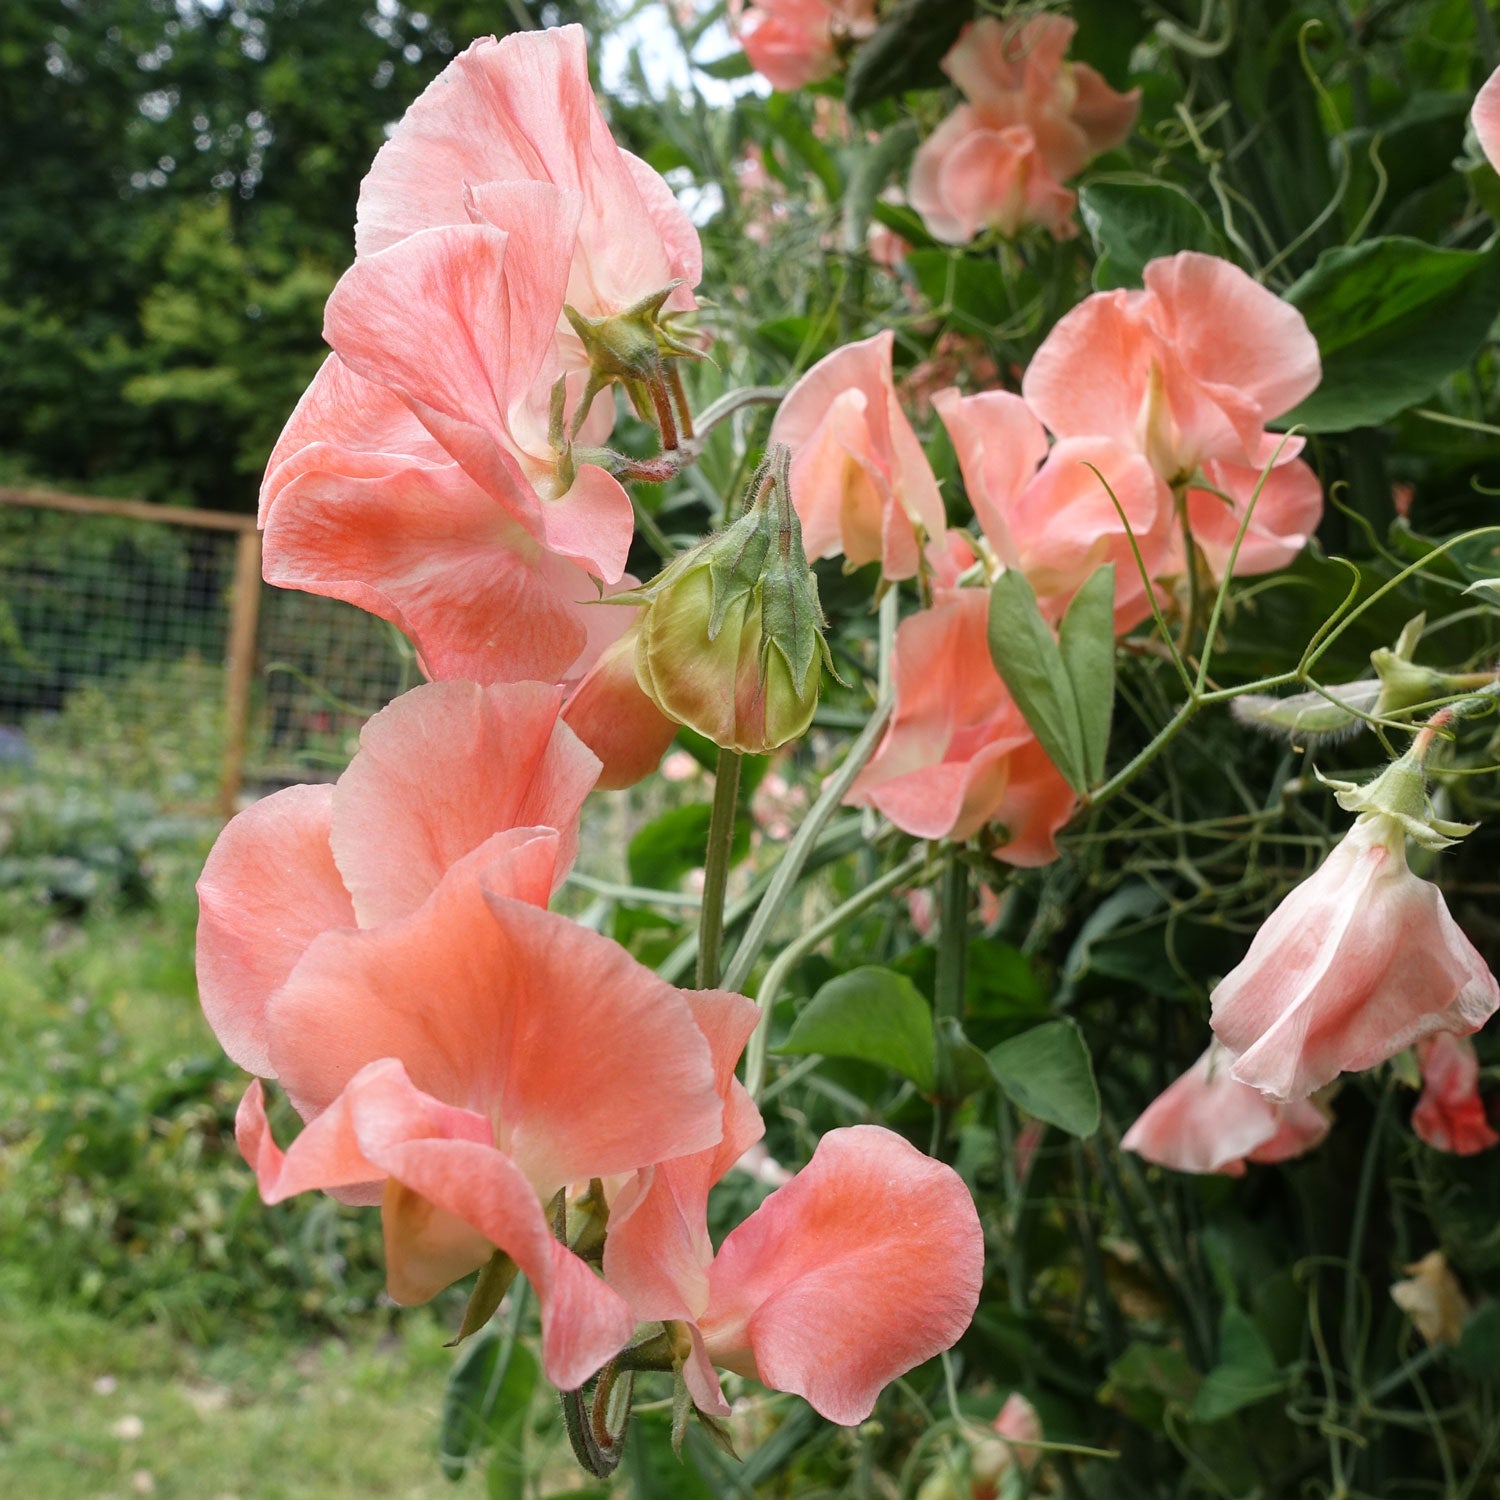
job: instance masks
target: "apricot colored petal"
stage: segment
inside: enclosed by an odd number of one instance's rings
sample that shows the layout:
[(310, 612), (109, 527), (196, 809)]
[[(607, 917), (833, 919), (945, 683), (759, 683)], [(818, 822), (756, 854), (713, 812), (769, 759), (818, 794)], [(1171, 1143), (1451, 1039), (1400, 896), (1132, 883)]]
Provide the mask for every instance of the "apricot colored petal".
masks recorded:
[(1117, 632), (1127, 631), (1150, 613), (1147, 581), (1166, 573), (1175, 544), (1176, 526), (1170, 489), (1139, 452), (1106, 438), (1067, 438), (1057, 443), (1032, 481), (1011, 501), (1006, 517), (1020, 568), (1024, 571), (1049, 619), (1060, 619), (1076, 591), (1098, 567), (1111, 562), (1115, 569), (1115, 620)]
[[(1231, 1076), (1232, 1057), (1213, 1045), (1159, 1096), (1133, 1124), (1120, 1142), (1123, 1147), (1154, 1163), (1180, 1172), (1243, 1175), (1245, 1159), (1273, 1145), (1282, 1127), (1283, 1107)], [(1312, 1105), (1305, 1103), (1290, 1108), (1312, 1109), (1326, 1134), (1327, 1122)]]
[(340, 877), (330, 849), (334, 789), (327, 786), (295, 786), (262, 799), (235, 816), (217, 838), (198, 883), (197, 971), (200, 997), (207, 1020), (230, 1058), (248, 1071), (274, 1077), (268, 1047), (266, 1008), (270, 996), (282, 985), (311, 942), (324, 930), (355, 925), (354, 907)]
[(861, 566), (882, 556), (883, 513), (888, 509), (889, 489), (868, 458), (871, 446), (866, 415), (868, 400), (863, 391), (851, 387), (834, 396), (815, 432), (795, 449), (791, 472), (791, 491), (803, 529), (804, 547), (809, 560), (845, 555), (852, 566)]
[(1482, 151), (1492, 166), (1500, 171), (1500, 69), (1496, 69), (1486, 81), (1479, 91), (1472, 110), (1473, 126)]
[(579, 810), (598, 776), (598, 760), (559, 719), (562, 689), (531, 681), (483, 688), (471, 682), (427, 683), (408, 692), (370, 719), (361, 731), (359, 750), (335, 788), (332, 847), (362, 927), (411, 914), (432, 893), (448, 868), (502, 830), (542, 826), (559, 830), (563, 840), (559, 880), (575, 852)]
[(1500, 1144), (1500, 1137), (1491, 1126), (1478, 1088), (1479, 1065), (1473, 1042), (1467, 1037), (1440, 1032), (1419, 1045), (1418, 1056), (1424, 1087), (1410, 1119), (1417, 1136), (1434, 1149), (1460, 1155), (1472, 1155)]
[(952, 144), (941, 166), (941, 193), (944, 203), (961, 225), (972, 226), (970, 233), (991, 227), (1012, 238), (1028, 223), (1039, 223), (1060, 239), (1077, 233), (1070, 219), (1077, 197), (1054, 178), (1040, 151), (1034, 131), (1026, 125), (1010, 125), (997, 130), (978, 123)]
[(715, 1085), (723, 1102), (721, 1141), (707, 1150), (659, 1164), (635, 1175), (612, 1204), (604, 1257), (605, 1277), (626, 1297), (638, 1320), (695, 1319), (708, 1306), (708, 1266), (714, 1256), (706, 1219), (709, 1190), (764, 1132), (763, 1121), (750, 1096), (735, 1076), (736, 1065), (758, 1020), (758, 1006), (741, 996), (720, 991), (688, 992), (693, 1013), (708, 1042), (715, 1072)]
[[(326, 465), (329, 450), (405, 457), (411, 465), (447, 462), (446, 454), (397, 395), (355, 373), (334, 354), (329, 355), (300, 399), (270, 455), (260, 493), (258, 523), (264, 528), (277, 495), (290, 481), (309, 469)], [(409, 466), (387, 462), (385, 469)]]
[(1019, 868), (1037, 868), (1051, 863), (1060, 858), (1054, 836), (1073, 818), (1079, 799), (1037, 741), (1029, 736), (1026, 742), (1008, 753), (1007, 774), (1000, 798), (989, 806), (984, 821), (998, 823), (1008, 836), (992, 850), (995, 859)]
[(1162, 335), (1192, 377), (1231, 388), (1257, 405), (1261, 425), (1291, 408), (1314, 390), (1322, 377), (1318, 347), (1300, 311), (1271, 292), (1229, 261), (1190, 250), (1150, 262), (1143, 271), (1146, 290), (1156, 300)]
[(1260, 1164), (1275, 1164), (1302, 1156), (1320, 1144), (1331, 1129), (1332, 1119), (1311, 1099), (1277, 1105), (1279, 1121), (1275, 1135), (1268, 1141), (1247, 1154), (1246, 1160)]
[(545, 543), (554, 553), (595, 574), (607, 585), (617, 585), (622, 577), (634, 531), (634, 516), (630, 498), (618, 480), (597, 465), (579, 465), (573, 482), (567, 491), (546, 502), (542, 511)]
[(1035, 353), (1022, 379), (1022, 397), (1055, 437), (1102, 436), (1126, 445), (1139, 446), (1137, 427), (1149, 380), (1153, 346), (1142, 317), (1145, 293), (1118, 290), (1093, 294), (1061, 318)]
[(315, 1107), (331, 1101), (365, 1063), (397, 1057), (423, 1093), (500, 1121), (500, 1143), (545, 1198), (564, 1183), (623, 1172), (712, 1145), (721, 1137), (720, 1107), (707, 1046), (681, 993), (635, 962), (618, 944), (527, 902), (485, 892), (472, 856), (450, 871), (419, 910), (369, 930), (332, 933), (315, 942), (272, 1004), (272, 1053), (289, 1093)]
[(1016, 566), (1018, 559), (1006, 514), (1047, 455), (1047, 437), (1041, 423), (1022, 398), (1008, 392), (991, 391), (964, 398), (952, 387), (933, 394), (932, 404), (954, 445), (970, 502), (982, 530), (1004, 564)]
[(1400, 843), (1371, 816), (1362, 818), (1312, 877), (1294, 890), (1261, 926), (1244, 960), (1214, 989), (1212, 1027), (1235, 1056), (1234, 1076), (1278, 1100), (1305, 1098), (1341, 1072), (1369, 1068), (1438, 1031), (1473, 1032), (1500, 1006), (1500, 986), (1448, 912), (1437, 887), (1411, 874)]
[(357, 466), (350, 455), (326, 452), (327, 469), (314, 468), (282, 488), (265, 530), (264, 574), (270, 583), (346, 600), (397, 625), (411, 637), (430, 676), (481, 681), (562, 680), (586, 647), (587, 632), (576, 601), (595, 591), (586, 574), (548, 556), (518, 521), (454, 463), (440, 468), (395, 467), (375, 458)]
[(1128, 137), (1140, 112), (1141, 94), (1138, 88), (1125, 93), (1115, 91), (1095, 69), (1085, 63), (1073, 63), (1071, 68), (1076, 94), (1071, 113), (1072, 119), (1083, 133), (1091, 157), (1121, 145)]
[[(1262, 484), (1261, 469), (1213, 460), (1204, 466), (1205, 475), (1221, 494), (1191, 489), (1186, 500), (1192, 533), (1215, 575), (1222, 578), (1252, 494), (1260, 487), (1252, 516), (1235, 560), (1236, 576), (1261, 574), (1289, 565), (1304, 547), (1322, 519), (1323, 491), (1315, 473), (1304, 461), (1294, 459), (1270, 469)], [(1232, 505), (1221, 496), (1231, 496)]]
[(821, 1415), (847, 1426), (865, 1419), (886, 1383), (952, 1345), (968, 1326), (976, 1307), (983, 1275), (984, 1239), (968, 1188), (951, 1168), (927, 1158), (900, 1137), (878, 1126), (855, 1126), (827, 1133), (803, 1172), (771, 1196), (726, 1239), (710, 1271), (711, 1306), (700, 1322), (709, 1354), (717, 1365), (752, 1371), (768, 1386), (804, 1396)]
[(830, 7), (822, 0), (775, 0), (757, 5), (740, 29), (741, 42), (750, 64), (780, 92), (794, 92), (833, 73), (836, 60), (832, 36)]
[(945, 182), (945, 170), (952, 153), (974, 131), (981, 128), (969, 106), (960, 106), (943, 120), (929, 137), (922, 142), (914, 156), (906, 190), (908, 200), (930, 234), (943, 244), (965, 245), (978, 231), (980, 224), (964, 214), (948, 199)]
[(639, 685), (634, 664), (637, 637), (633, 628), (608, 648), (570, 696), (562, 714), (566, 722), (603, 765), (597, 786), (605, 790), (618, 790), (635, 784), (654, 771), (677, 733), (678, 725), (661, 713)]
[[(614, 144), (589, 85), (585, 37), (581, 27), (571, 26), (478, 40), (450, 64), (409, 110), (377, 157), (361, 188), (355, 243), (361, 256), (370, 255), (428, 226), (466, 223), (465, 185), (529, 179), (579, 193), (585, 203), (575, 245), (564, 262), (570, 303), (589, 316), (613, 312), (680, 277), (693, 285), (701, 272), (701, 253), (691, 222), (662, 186), (644, 187), (642, 167)], [(691, 295), (678, 295), (674, 305), (692, 306)]]
[(624, 1300), (590, 1271), (586, 1264), (552, 1237), (541, 1204), (529, 1180), (505, 1154), (477, 1142), (459, 1139), (404, 1140), (382, 1150), (381, 1159), (389, 1174), (423, 1200), (471, 1226), (491, 1244), (505, 1250), (525, 1274), (539, 1300), (542, 1329), (542, 1363), (547, 1378), (562, 1390), (576, 1389), (629, 1341), (636, 1322)]

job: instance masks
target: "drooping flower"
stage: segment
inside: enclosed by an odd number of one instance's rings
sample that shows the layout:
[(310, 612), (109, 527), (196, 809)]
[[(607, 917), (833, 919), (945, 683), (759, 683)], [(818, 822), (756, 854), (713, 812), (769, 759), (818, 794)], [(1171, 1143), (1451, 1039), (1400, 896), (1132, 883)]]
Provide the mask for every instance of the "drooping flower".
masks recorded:
[(1491, 1126), (1478, 1088), (1479, 1064), (1473, 1042), (1467, 1037), (1445, 1032), (1429, 1037), (1418, 1045), (1417, 1055), (1424, 1087), (1411, 1116), (1412, 1127), (1419, 1138), (1434, 1149), (1458, 1155), (1472, 1155), (1500, 1144), (1500, 1137)]
[(730, 18), (753, 68), (779, 90), (787, 93), (829, 76), (836, 68), (841, 50), (875, 31), (876, 0), (749, 0), (731, 0)]
[(1287, 1104), (1278, 1103), (1231, 1075), (1233, 1058), (1216, 1042), (1148, 1107), (1123, 1136), (1121, 1145), (1154, 1163), (1181, 1172), (1243, 1176), (1247, 1162), (1275, 1163), (1301, 1156), (1321, 1143), (1330, 1128), (1330, 1118), (1309, 1099)]
[(896, 709), (878, 750), (851, 787), (846, 802), (876, 808), (896, 826), (917, 837), (966, 840), (988, 824), (998, 825), (1001, 836), (994, 857), (1021, 867), (1040, 866), (1058, 858), (1055, 835), (1076, 809), (1077, 798), (1035, 739), (993, 665), (987, 642), (988, 591), (974, 588), (938, 588), (932, 606), (906, 618), (898, 628), (892, 662)]
[(917, 150), (908, 195), (932, 235), (946, 243), (962, 244), (986, 227), (1012, 238), (1026, 224), (1038, 223), (1060, 239), (1077, 234), (1071, 217), (1077, 196), (1063, 185), (1094, 157), (1124, 141), (1139, 111), (1139, 91), (1120, 95), (1089, 65), (1064, 60), (1077, 24), (1059, 15), (1040, 15), (1017, 23), (986, 16), (968, 25), (942, 64), (966, 99)]
[(283, 1087), (306, 1126), (284, 1155), (271, 1138), (259, 1080), (242, 1103), (236, 1132), (268, 1202), (318, 1187), (383, 1208), (389, 1287), (397, 1301), (422, 1301), (503, 1249), (531, 1279), (541, 1299), (545, 1368), (559, 1386), (576, 1386), (622, 1346), (634, 1325), (627, 1306), (552, 1236), (543, 1204), (565, 1186), (713, 1146), (723, 1129), (708, 1047), (686, 1000), (609, 941), (543, 909), (573, 850), (578, 809), (598, 773), (598, 762), (558, 720), (561, 691), (534, 683), (486, 689), (446, 682), (409, 693), (367, 724), (358, 755), (335, 787), (292, 787), (239, 814), (217, 842), (200, 883), (199, 976), (205, 1013), (231, 1058)]
[(998, 390), (963, 398), (951, 388), (933, 396), (933, 404), (952, 439), (977, 520), (1002, 564), (1026, 574), (1045, 616), (1057, 620), (1078, 589), (1100, 564), (1114, 563), (1116, 630), (1123, 633), (1151, 613), (1146, 584), (1135, 551), (1152, 579), (1168, 571), (1173, 544), (1174, 520), (1171, 493), (1138, 451), (1108, 438), (1068, 438), (1049, 449), (1042, 425), (1020, 397)]
[(1285, 898), (1258, 931), (1244, 960), (1212, 992), (1212, 1027), (1220, 1040), (1235, 1056), (1233, 1076), (1280, 1101), (1302, 1100), (1341, 1072), (1368, 1069), (1436, 1032), (1475, 1032), (1500, 1006), (1500, 985), (1451, 916), (1437, 887), (1412, 873), (1406, 861), (1405, 840), (1410, 835), (1439, 848), (1466, 830), (1424, 814), (1426, 801), (1420, 762), (1409, 757), (1392, 764), (1374, 784), (1340, 789), (1340, 802), (1361, 816), (1319, 869)]
[(709, 1190), (762, 1134), (759, 1112), (734, 1076), (735, 1063), (757, 1020), (754, 1006), (695, 995), (692, 1000), (713, 1052), (723, 1109), (723, 1136), (718, 1146), (639, 1173), (612, 1202), (604, 1262), (606, 1278), (625, 1296), (638, 1318), (675, 1324), (681, 1373), (697, 1406), (713, 1415), (729, 1414), (713, 1369), (715, 1365), (801, 1395), (826, 1418), (848, 1425), (866, 1418), (884, 1384), (954, 1343), (972, 1318), (982, 1278), (983, 1242), (974, 1205), (961, 1179), (890, 1131), (868, 1125), (836, 1130), (823, 1137), (809, 1165), (773, 1194), (713, 1252), (705, 1219)]
[(888, 330), (838, 349), (810, 368), (786, 396), (772, 424), (771, 441), (786, 444), (792, 453), (790, 480), (808, 557), (815, 559), (843, 555), (852, 567), (879, 560), (886, 578), (903, 580), (917, 573), (924, 542), (941, 537), (946, 525), (941, 495), (926, 456), (896, 396), (893, 369), (894, 334)]
[(1298, 457), (1303, 440), (1268, 433), (1265, 426), (1314, 390), (1322, 374), (1317, 346), (1301, 314), (1226, 260), (1187, 251), (1146, 265), (1144, 290), (1094, 293), (1061, 319), (1035, 354), (1022, 380), (1024, 399), (1057, 438), (1103, 436), (1141, 451), (1164, 480), (1191, 493), (1189, 515), (1211, 560), (1224, 559), (1264, 466), (1276, 465), (1257, 502), (1253, 524), (1235, 571), (1246, 573), (1277, 566), (1296, 552), (1320, 515), (1316, 481)]
[(1471, 116), (1475, 132), (1482, 150), (1491, 165), (1500, 170), (1500, 69), (1496, 69), (1486, 81), (1476, 97)]

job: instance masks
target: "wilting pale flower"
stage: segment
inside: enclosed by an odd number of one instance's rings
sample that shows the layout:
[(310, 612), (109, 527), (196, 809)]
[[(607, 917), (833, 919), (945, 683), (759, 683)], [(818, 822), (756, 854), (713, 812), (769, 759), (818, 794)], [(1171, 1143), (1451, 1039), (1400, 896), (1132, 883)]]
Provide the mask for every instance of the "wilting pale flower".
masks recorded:
[(1478, 1088), (1479, 1066), (1474, 1044), (1469, 1037), (1441, 1032), (1418, 1044), (1417, 1055), (1424, 1087), (1410, 1119), (1417, 1136), (1432, 1148), (1458, 1155), (1472, 1155), (1500, 1144), (1500, 1137), (1491, 1126)]
[(306, 1125), (284, 1154), (272, 1139), (258, 1079), (240, 1106), (236, 1136), (268, 1203), (318, 1187), (383, 1209), (389, 1293), (399, 1302), (421, 1302), (503, 1250), (529, 1278), (541, 1305), (544, 1368), (558, 1386), (574, 1388), (623, 1346), (635, 1325), (627, 1305), (554, 1237), (543, 1205), (569, 1184), (633, 1171), (663, 1159), (713, 1147), (723, 1129), (709, 1046), (684, 995), (644, 969), (616, 944), (544, 909), (576, 836), (576, 810), (597, 772), (597, 762), (556, 719), (559, 691), (532, 684), (482, 690), (470, 684), (435, 684), (410, 693), (367, 725), (359, 755), (335, 788), (292, 788), (257, 805), (231, 822), (210, 857), (200, 887), (199, 973), (206, 1016), (234, 1060), (280, 1084)]
[(1417, 1262), (1405, 1267), (1409, 1279), (1394, 1283), (1390, 1289), (1392, 1299), (1411, 1319), (1420, 1334), (1428, 1344), (1443, 1343), (1453, 1345), (1458, 1343), (1470, 1308), (1442, 1252), (1434, 1250)]
[(1121, 634), (1151, 614), (1146, 582), (1135, 556), (1138, 549), (1149, 578), (1168, 572), (1175, 534), (1171, 492), (1138, 451), (1109, 438), (1068, 438), (1049, 449), (1044, 428), (1020, 397), (998, 390), (963, 398), (952, 389), (936, 393), (932, 402), (953, 441), (975, 516), (1001, 563), (1024, 573), (1048, 619), (1059, 619), (1076, 591), (1101, 564), (1115, 565), (1115, 624)]
[(917, 837), (966, 840), (988, 824), (999, 824), (1002, 836), (994, 857), (1021, 867), (1045, 865), (1058, 857), (1054, 835), (1072, 815), (1078, 800), (1036, 740), (993, 666), (987, 639), (988, 590), (973, 588), (938, 588), (932, 606), (906, 618), (898, 628), (893, 657), (895, 708), (891, 723), (877, 751), (851, 787), (846, 802), (876, 808), (896, 826)]
[(1025, 224), (1038, 223), (1060, 239), (1077, 233), (1072, 217), (1077, 196), (1063, 185), (1097, 155), (1126, 139), (1139, 109), (1139, 91), (1119, 95), (1091, 66), (1064, 60), (1076, 23), (1058, 15), (1041, 15), (1017, 23), (986, 16), (968, 25), (942, 65), (967, 98), (918, 149), (912, 169), (908, 196), (930, 232), (939, 240), (960, 245), (986, 227), (1012, 238)]
[(786, 444), (792, 455), (790, 475), (792, 498), (802, 524), (804, 546), (810, 559), (843, 555), (853, 567), (879, 560), (886, 578), (905, 579), (917, 573), (924, 542), (942, 536), (946, 522), (941, 496), (926, 456), (897, 399), (893, 371), (894, 334), (888, 330), (842, 347), (818, 362), (798, 381), (782, 403), (772, 425), (770, 440)]
[(1217, 986), (1212, 995), (1212, 1026), (1219, 1039), (1235, 1056), (1233, 1076), (1278, 1100), (1302, 1100), (1341, 1073), (1367, 1069), (1436, 1032), (1473, 1033), (1500, 1007), (1500, 985), (1454, 921), (1437, 887), (1415, 875), (1406, 862), (1405, 841), (1409, 833), (1439, 847), (1462, 829), (1422, 816), (1425, 802), (1420, 765), (1408, 759), (1394, 763), (1376, 783), (1339, 792), (1345, 807), (1367, 809), (1315, 874), (1288, 895), (1260, 928), (1244, 960)]
[(1472, 123), (1481, 148), (1491, 165), (1500, 170), (1500, 69), (1496, 69), (1486, 81), (1477, 95), (1472, 111)]
[(777, 89), (787, 93), (828, 76), (835, 70), (841, 49), (873, 33), (876, 23), (876, 0), (748, 0), (730, 0), (730, 17), (752, 66)]
[(1221, 567), (1263, 467), (1276, 465), (1261, 494), (1236, 571), (1246, 574), (1277, 566), (1293, 557), (1322, 513), (1316, 481), (1298, 457), (1303, 441), (1268, 432), (1265, 425), (1311, 393), (1322, 375), (1317, 345), (1300, 312), (1223, 259), (1187, 251), (1146, 265), (1144, 290), (1095, 292), (1062, 318), (1041, 345), (1024, 375), (1023, 395), (1034, 412), (1057, 438), (1104, 436), (1142, 451), (1164, 480), (1189, 492), (1189, 516), (1213, 565)]
[(1274, 1163), (1301, 1156), (1322, 1142), (1332, 1122), (1310, 1099), (1282, 1105), (1231, 1076), (1232, 1057), (1215, 1041), (1188, 1071), (1175, 1080), (1140, 1116), (1122, 1138), (1121, 1146), (1156, 1164), (1183, 1172), (1243, 1176), (1247, 1162)]

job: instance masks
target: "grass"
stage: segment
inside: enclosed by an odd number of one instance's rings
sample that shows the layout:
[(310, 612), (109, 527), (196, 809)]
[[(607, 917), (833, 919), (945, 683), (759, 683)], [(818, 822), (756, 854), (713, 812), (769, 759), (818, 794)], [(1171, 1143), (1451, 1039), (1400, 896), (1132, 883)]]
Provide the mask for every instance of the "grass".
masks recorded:
[(451, 1485), (436, 1467), (434, 1445), (444, 1380), (451, 1361), (441, 1327), (423, 1313), (404, 1314), (395, 1334), (364, 1333), (303, 1343), (265, 1335), (201, 1349), (188, 1346), (157, 1328), (122, 1326), (111, 1320), (63, 1309), (30, 1310), (0, 1303), (0, 1346), (10, 1352), (0, 1366), (0, 1463), (5, 1493), (33, 1500), (82, 1500), (149, 1495), (165, 1500), (324, 1500), (328, 1497), (462, 1497), (483, 1492), (476, 1476)]

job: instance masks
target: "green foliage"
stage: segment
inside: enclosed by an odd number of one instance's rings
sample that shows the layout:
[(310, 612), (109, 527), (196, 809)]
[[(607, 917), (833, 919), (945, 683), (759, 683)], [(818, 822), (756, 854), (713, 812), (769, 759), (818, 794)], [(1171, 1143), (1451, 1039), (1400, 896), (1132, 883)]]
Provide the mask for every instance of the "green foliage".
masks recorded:
[(988, 1053), (988, 1064), (1007, 1096), (1023, 1111), (1077, 1136), (1091, 1136), (1099, 1126), (1101, 1103), (1088, 1046), (1076, 1022), (1066, 1019), (1045, 1023), (996, 1046)]
[(907, 978), (874, 966), (854, 969), (822, 986), (809, 1005), (799, 1014), (789, 1036), (778, 1050), (791, 1055), (823, 1054), (858, 1059), (893, 1069), (911, 1079), (923, 1091), (930, 1094), (935, 1086), (935, 1050), (930, 1006)]
[(1182, 189), (1172, 184), (1143, 179), (1098, 179), (1082, 189), (1079, 196), (1080, 213), (1098, 254), (1093, 279), (1096, 289), (1142, 286), (1142, 272), (1148, 261), (1187, 250), (1223, 256), (1227, 248), (1205, 211)]

